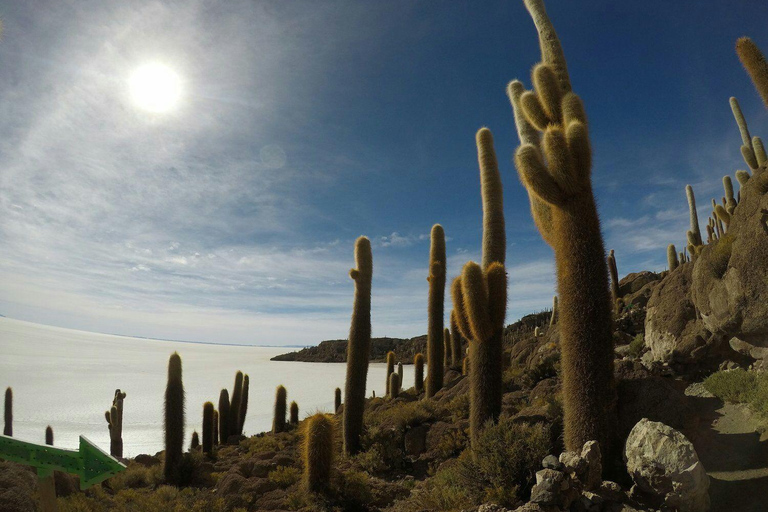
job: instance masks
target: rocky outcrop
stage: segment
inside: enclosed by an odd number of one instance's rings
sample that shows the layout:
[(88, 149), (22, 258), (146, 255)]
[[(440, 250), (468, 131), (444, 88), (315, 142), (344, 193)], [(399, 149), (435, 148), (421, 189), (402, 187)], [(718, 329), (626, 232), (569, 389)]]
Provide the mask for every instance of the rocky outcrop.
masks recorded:
[(683, 512), (706, 512), (710, 509), (709, 493), (709, 479), (690, 441), (678, 431), (662, 423), (642, 419), (631, 431), (625, 446), (625, 458), (628, 471), (641, 494), (658, 498), (660, 506)]

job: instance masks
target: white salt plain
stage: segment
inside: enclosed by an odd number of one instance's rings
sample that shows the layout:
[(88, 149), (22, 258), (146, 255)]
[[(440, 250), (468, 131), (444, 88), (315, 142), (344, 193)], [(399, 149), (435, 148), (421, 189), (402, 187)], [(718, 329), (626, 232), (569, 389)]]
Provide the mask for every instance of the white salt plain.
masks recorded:
[[(52, 425), (56, 447), (77, 448), (79, 435), (84, 435), (104, 449), (109, 451), (109, 435), (103, 413), (110, 407), (115, 388), (125, 391), (123, 436), (125, 457), (131, 457), (141, 453), (153, 454), (163, 449), (163, 402), (169, 356), (175, 351), (180, 354), (183, 364), (183, 380), (186, 393), (186, 444), (194, 430), (201, 431), (202, 404), (211, 400), (217, 407), (220, 390), (225, 387), (231, 392), (236, 371), (240, 370), (250, 375), (249, 406), (243, 434), (249, 435), (271, 429), (275, 387), (281, 383), (286, 387), (289, 401), (296, 400), (302, 417), (318, 411), (332, 411), (335, 387), (344, 388), (346, 365), (342, 363), (271, 362), (270, 357), (296, 349), (176, 342), (101, 334), (41, 325), (7, 318), (0, 318), (0, 392), (10, 385), (14, 392), (14, 438), (43, 444), (46, 425)], [(386, 365), (379, 363), (369, 366), (367, 394), (384, 395)], [(413, 366), (407, 364), (404, 368), (404, 381), (409, 388), (413, 379)]]

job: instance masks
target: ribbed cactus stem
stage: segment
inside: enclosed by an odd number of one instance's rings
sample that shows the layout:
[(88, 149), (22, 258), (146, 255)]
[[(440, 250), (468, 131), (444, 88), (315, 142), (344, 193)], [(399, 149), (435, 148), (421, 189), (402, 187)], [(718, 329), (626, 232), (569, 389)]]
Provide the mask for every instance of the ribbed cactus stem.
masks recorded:
[(273, 434), (279, 433), (285, 431), (286, 427), (287, 399), (287, 392), (285, 386), (279, 385), (276, 389), (275, 396), (273, 426), (272, 430)]
[(311, 492), (323, 492), (329, 487), (333, 461), (333, 449), (334, 431), (332, 419), (324, 414), (316, 414), (305, 420), (305, 427), (303, 447), (304, 471), (304, 482), (307, 490)]
[(13, 392), (11, 387), (8, 387), (5, 392), (4, 409), (4, 429), (3, 434), (7, 436), (13, 436)]
[(674, 244), (670, 244), (667, 249), (668, 267), (670, 271), (674, 271), (678, 267), (680, 262), (678, 260), (677, 252)]
[(736, 177), (739, 183), (742, 188), (746, 185), (749, 180), (751, 176), (749, 172), (744, 170), (737, 170), (735, 174)]
[(289, 421), (291, 425), (297, 425), (299, 422), (299, 409), (298, 404), (294, 401), (292, 401), (290, 405), (290, 419)]
[(214, 404), (209, 401), (204, 403), (203, 408), (202, 442), (202, 449), (205, 454), (213, 454), (214, 438)]
[(231, 433), (229, 421), (230, 415), (230, 403), (228, 389), (222, 389), (220, 393), (218, 408), (220, 444), (225, 445), (227, 444), (229, 437)]
[(552, 313), (550, 319), (550, 326), (556, 325), (555, 324), (557, 320), (558, 306), (558, 298), (556, 294), (554, 297), (553, 295), (553, 302)]
[(182, 363), (179, 354), (175, 353), (169, 358), (167, 384), (165, 395), (165, 455), (164, 474), (166, 482), (172, 485), (178, 485), (180, 481), (180, 470), (184, 439), (184, 390), (182, 380)]
[(737, 99), (732, 96), (729, 100), (730, 105), (742, 139), (742, 144), (752, 149), (752, 140), (745, 117), (744, 116)]
[(390, 390), (389, 386), (390, 384), (390, 375), (394, 372), (395, 368), (395, 355), (393, 351), (389, 351), (386, 356), (386, 371), (385, 394), (389, 396)]
[(754, 42), (749, 37), (743, 37), (737, 40), (736, 47), (736, 51), (740, 60), (753, 82), (766, 107), (768, 107), (768, 64), (763, 54)]
[(337, 387), (335, 390), (334, 399), (334, 413), (337, 413), (339, 409), (341, 406), (342, 400), (341, 393), (341, 389)]
[(238, 433), (242, 435), (245, 421), (247, 413), (249, 397), (249, 375), (244, 375), (242, 396), (240, 402), (239, 423)]
[(561, 90), (564, 94), (572, 90), (567, 68), (567, 64), (562, 47), (556, 32), (547, 14), (544, 4), (542, 0), (524, 0), (524, 4), (532, 18), (538, 33), (541, 53), (543, 61), (551, 66), (557, 78)]
[(49, 424), (46, 428), (45, 433), (45, 444), (51, 446), (55, 445), (54, 444), (54, 436), (52, 428)]
[(752, 143), (753, 149), (756, 159), (758, 166), (763, 166), (768, 160), (768, 156), (765, 149), (764, 145), (760, 137), (756, 136), (752, 138)]
[(389, 394), (390, 398), (396, 398), (399, 396), (400, 388), (400, 379), (398, 373), (391, 373), (389, 381)]
[(427, 347), (428, 371), (425, 398), (431, 397), (443, 387), (443, 331), (444, 301), (446, 277), (446, 255), (445, 234), (441, 225), (435, 224), (431, 231), (431, 240), (429, 264), (429, 278)]
[(244, 374), (240, 371), (236, 372), (235, 380), (231, 397), (230, 409), (229, 413), (230, 415), (229, 420), (230, 430), (232, 435), (240, 435), (240, 410), (242, 398)]
[(370, 241), (364, 237), (359, 237), (355, 245), (355, 257), (357, 268), (350, 271), (350, 276), (355, 282), (355, 295), (347, 353), (347, 363), (343, 422), (344, 452), (348, 455), (353, 455), (361, 450), (360, 437), (362, 431), (366, 392), (366, 385), (371, 339), (371, 285), (373, 265)]
[(690, 230), (694, 237), (695, 242), (691, 245), (702, 245), (702, 241), (698, 218), (694, 193), (692, 188), (690, 185), (686, 185), (686, 192), (689, 208)]
[(417, 353), (414, 357), (414, 388), (417, 394), (424, 390), (423, 389), (424, 383), (424, 357), (422, 353)]
[(505, 263), (506, 241), (503, 199), (503, 189), (494, 148), (492, 135), (490, 129), (482, 128), (476, 133), (476, 142), (480, 175), (481, 191), (483, 210), (482, 265), (484, 269), (494, 262)]
[(729, 214), (733, 214), (737, 204), (736, 200), (734, 196), (734, 191), (732, 182), (731, 177), (727, 175), (723, 177), (723, 184), (725, 193), (726, 201), (726, 209)]

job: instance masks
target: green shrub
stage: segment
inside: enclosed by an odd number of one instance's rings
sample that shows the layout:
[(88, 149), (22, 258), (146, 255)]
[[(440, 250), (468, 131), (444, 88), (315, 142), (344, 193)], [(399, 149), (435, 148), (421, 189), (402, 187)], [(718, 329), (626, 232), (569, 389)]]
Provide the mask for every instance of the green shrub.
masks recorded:
[(645, 346), (644, 334), (639, 334), (635, 336), (635, 337), (629, 345), (629, 355), (634, 358), (639, 357), (642, 353)]
[(748, 372), (742, 369), (734, 369), (736, 370), (720, 371), (709, 376), (704, 382), (704, 387), (711, 393), (725, 401), (737, 403), (747, 403), (751, 401), (756, 390), (758, 377), (755, 373)]
[(285, 489), (297, 482), (301, 477), (301, 471), (297, 468), (286, 466), (279, 466), (268, 474), (268, 479), (278, 485), (280, 488)]

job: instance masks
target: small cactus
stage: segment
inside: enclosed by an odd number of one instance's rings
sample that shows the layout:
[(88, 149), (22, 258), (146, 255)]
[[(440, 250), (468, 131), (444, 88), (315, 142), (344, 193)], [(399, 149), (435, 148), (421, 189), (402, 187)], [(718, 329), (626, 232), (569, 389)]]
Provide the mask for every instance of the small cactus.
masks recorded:
[(276, 388), (274, 411), (273, 426), (272, 430), (273, 434), (279, 433), (285, 431), (286, 427), (287, 392), (284, 386), (280, 385)]
[(167, 385), (165, 395), (165, 455), (164, 474), (167, 484), (178, 485), (180, 481), (180, 467), (182, 460), (182, 456), (184, 432), (184, 390), (182, 380), (182, 362), (178, 353), (174, 353), (169, 359)]
[(293, 400), (290, 405), (290, 419), (289, 421), (291, 425), (297, 425), (299, 422), (299, 409), (297, 403)]
[(213, 410), (213, 446), (218, 446), (220, 442), (219, 437), (219, 414), (217, 410)]
[(554, 297), (553, 295), (553, 302), (552, 313), (550, 319), (550, 327), (554, 325), (556, 325), (555, 324), (557, 320), (558, 306), (558, 298), (556, 294)]
[(390, 379), (391, 374), (394, 372), (395, 366), (395, 355), (393, 351), (389, 351), (386, 356), (386, 377), (385, 394), (389, 395), (390, 391), (389, 387)]
[(198, 450), (200, 448), (200, 444), (199, 435), (197, 431), (193, 431), (190, 444), (190, 451)]
[(110, 435), (110, 454), (115, 457), (123, 457), (123, 452), (122, 428), (123, 422), (123, 402), (127, 395), (118, 388), (114, 394), (112, 407), (105, 414)]
[(329, 487), (333, 461), (334, 429), (332, 419), (326, 415), (319, 413), (310, 417), (305, 421), (303, 445), (304, 481), (307, 490), (311, 492), (322, 492)]
[(723, 177), (723, 184), (725, 193), (726, 201), (726, 209), (728, 213), (732, 215), (737, 205), (737, 202), (734, 196), (734, 191), (732, 182), (731, 177), (727, 175)]
[(240, 418), (239, 418), (243, 389), (243, 384), (244, 376), (241, 371), (237, 371), (236, 373), (234, 385), (230, 403), (229, 418), (228, 422), (230, 429), (230, 435), (239, 435)]
[(231, 433), (229, 422), (230, 414), (230, 403), (228, 390), (226, 388), (221, 390), (219, 400), (218, 414), (219, 422), (219, 436), (220, 438), (219, 443), (222, 445), (226, 445)]
[(371, 340), (371, 286), (373, 265), (370, 241), (365, 237), (359, 237), (355, 244), (355, 257), (357, 268), (350, 271), (350, 276), (355, 282), (355, 294), (348, 346), (343, 420), (344, 452), (348, 455), (353, 455), (361, 450), (360, 438), (363, 426), (363, 415), (365, 406), (366, 386)]
[(390, 375), (389, 388), (389, 394), (390, 398), (396, 398), (399, 396), (400, 388), (400, 379), (397, 373), (393, 373)]
[(427, 279), (429, 283), (428, 308), (427, 355), (428, 369), (425, 398), (431, 397), (443, 387), (443, 328), (444, 300), (446, 276), (446, 257), (445, 234), (442, 225), (436, 224), (432, 227), (429, 263), (429, 275)]
[(762, 141), (760, 137), (754, 136), (752, 140), (753, 149), (758, 166), (763, 166), (768, 160), (768, 155), (766, 154), (766, 150)]
[(763, 54), (754, 42), (749, 37), (743, 37), (737, 40), (736, 47), (736, 51), (742, 64), (751, 78), (754, 85), (766, 106), (768, 108), (768, 64)]
[(334, 413), (338, 413), (338, 411), (341, 406), (342, 401), (340, 388), (337, 387), (335, 390), (334, 399)]
[(670, 244), (667, 249), (668, 267), (670, 271), (674, 271), (678, 267), (680, 263), (678, 257), (675, 246), (672, 244)]
[(414, 357), (414, 388), (417, 394), (423, 392), (424, 380), (424, 357), (422, 353), (417, 353)]
[(758, 166), (753, 145), (753, 140), (749, 132), (747, 124), (737, 99), (735, 97), (731, 97), (729, 101), (735, 119), (742, 139), (741, 152), (745, 162), (752, 170), (757, 169)]
[(45, 444), (51, 446), (55, 445), (54, 444), (54, 436), (52, 428), (49, 424), (46, 428), (45, 433)]
[(13, 395), (12, 388), (8, 387), (5, 392), (4, 411), (4, 428), (3, 435), (8, 436), (13, 436)]
[(205, 454), (213, 454), (214, 438), (214, 406), (212, 402), (209, 401), (204, 403), (203, 408), (202, 442), (202, 449)]
[(689, 245), (697, 246), (702, 245), (702, 241), (698, 218), (694, 193), (692, 188), (690, 185), (686, 185), (686, 194), (689, 206), (690, 233), (693, 238), (689, 240)]

